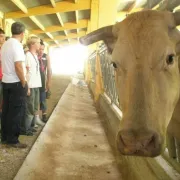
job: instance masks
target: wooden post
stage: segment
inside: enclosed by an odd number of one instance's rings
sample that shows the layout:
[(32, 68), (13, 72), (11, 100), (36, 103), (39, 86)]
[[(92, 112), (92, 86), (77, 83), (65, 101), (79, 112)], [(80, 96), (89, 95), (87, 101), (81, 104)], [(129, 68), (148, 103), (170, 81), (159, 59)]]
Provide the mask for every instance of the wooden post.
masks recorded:
[(85, 66), (85, 80), (88, 85), (89, 85), (91, 78), (91, 69), (90, 65), (89, 60), (87, 60)]
[(97, 52), (96, 61), (96, 69), (95, 73), (96, 71), (95, 84), (95, 93), (94, 98), (95, 102), (97, 102), (99, 98), (100, 94), (104, 93), (103, 92), (103, 87), (102, 74), (100, 60), (100, 56), (99, 52)]

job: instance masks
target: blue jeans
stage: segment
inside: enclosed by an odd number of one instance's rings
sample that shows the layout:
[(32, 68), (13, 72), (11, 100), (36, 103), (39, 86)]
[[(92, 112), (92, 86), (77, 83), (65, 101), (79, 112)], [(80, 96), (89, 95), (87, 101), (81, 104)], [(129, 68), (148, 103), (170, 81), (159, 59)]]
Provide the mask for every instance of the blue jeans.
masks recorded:
[(45, 113), (47, 109), (46, 100), (46, 92), (44, 91), (40, 91), (40, 111), (41, 109), (42, 113)]

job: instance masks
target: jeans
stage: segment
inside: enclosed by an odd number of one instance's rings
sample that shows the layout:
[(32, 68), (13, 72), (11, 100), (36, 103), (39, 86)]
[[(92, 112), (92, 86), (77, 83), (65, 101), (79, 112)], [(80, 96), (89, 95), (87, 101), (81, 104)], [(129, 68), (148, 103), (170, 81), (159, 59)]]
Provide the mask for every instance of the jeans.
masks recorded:
[[(0, 107), (2, 107), (3, 94), (2, 81), (0, 79)], [(1, 128), (1, 118), (2, 112), (0, 112), (0, 130)]]
[(27, 90), (27, 84), (23, 89), (21, 82), (16, 82), (18, 83), (3, 83), (3, 103), (2, 110), (1, 129), (1, 140), (4, 141), (5, 141), (10, 144), (15, 144), (19, 142), (18, 138), (19, 138), (20, 133), (20, 129), (21, 121), (23, 120), (25, 112), (25, 106)]
[(40, 91), (40, 111), (41, 109), (42, 113), (45, 113), (47, 109), (46, 100), (46, 92), (44, 91)]
[(26, 133), (31, 130), (31, 127), (35, 125), (35, 122), (33, 121), (35, 113), (39, 110), (39, 88), (31, 88), (31, 90), (30, 88), (31, 92), (30, 96), (27, 97), (26, 104), (26, 109), (25, 124), (25, 131)]

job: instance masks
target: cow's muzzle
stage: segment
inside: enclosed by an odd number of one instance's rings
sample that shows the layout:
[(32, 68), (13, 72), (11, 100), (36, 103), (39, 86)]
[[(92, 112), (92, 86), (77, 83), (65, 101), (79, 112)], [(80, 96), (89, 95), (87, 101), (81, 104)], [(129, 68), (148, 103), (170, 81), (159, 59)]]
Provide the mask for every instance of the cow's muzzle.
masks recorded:
[(161, 147), (162, 143), (158, 134), (154, 132), (149, 130), (141, 132), (140, 130), (135, 131), (133, 130), (123, 130), (119, 132), (117, 136), (117, 146), (121, 153), (121, 154), (126, 155), (141, 156), (150, 157), (154, 157), (160, 155), (161, 151)]

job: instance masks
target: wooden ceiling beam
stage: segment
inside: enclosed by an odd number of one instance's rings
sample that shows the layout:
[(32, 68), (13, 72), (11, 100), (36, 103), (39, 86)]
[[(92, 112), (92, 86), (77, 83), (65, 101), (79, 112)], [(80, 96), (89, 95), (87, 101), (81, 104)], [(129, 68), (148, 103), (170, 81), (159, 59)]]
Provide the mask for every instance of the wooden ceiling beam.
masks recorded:
[(55, 0), (50, 0), (51, 3), (54, 8), (56, 7), (56, 3)]
[[(21, 14), (22, 12), (26, 14), (28, 13), (28, 10), (24, 4), (19, 0), (11, 0), (11, 2), (12, 2), (22, 11)], [(16, 17), (11, 17), (14, 18)]]
[[(43, 15), (59, 13), (60, 12), (68, 12), (72, 11), (81, 10), (91, 9), (91, 0), (78, 0), (78, 2), (76, 3), (69, 2), (67, 1), (57, 2), (55, 7), (53, 9), (52, 5), (44, 5), (32, 8), (26, 9), (29, 11), (26, 14), (21, 11), (10, 12), (5, 14), (5, 18), (7, 19), (12, 18), (21, 18), (31, 16)], [(19, 1), (21, 0), (17, 0), (15, 1)]]
[[(28, 13), (28, 11), (25, 5), (19, 0), (10, 0), (20, 9), (22, 9), (20, 10), (24, 12), (22, 13)], [(35, 16), (29, 16), (30, 19), (43, 31), (45, 30), (44, 26), (39, 22)], [(51, 35), (46, 33), (50, 38), (53, 38)]]
[(56, 15), (59, 21), (61, 26), (63, 27), (64, 25), (63, 21), (61, 17), (60, 13), (56, 13)]
[(54, 42), (58, 45), (59, 45), (59, 43), (56, 39)]
[[(81, 31), (77, 34), (73, 33), (69, 33), (68, 36), (62, 36), (64, 35), (59, 36), (55, 36), (54, 39), (57, 40), (64, 40), (70, 38), (77, 38), (85, 35), (87, 33), (85, 31)], [(45, 38), (44, 40), (48, 42), (50, 41), (54, 41), (50, 38)]]
[(65, 36), (68, 36), (67, 32), (68, 31), (64, 30)]
[[(28, 11), (25, 5), (19, 0), (10, 0), (20, 9), (22, 9), (20, 10), (24, 12), (22, 13), (26, 13), (27, 15)], [(43, 25), (41, 24), (35, 16), (29, 16), (30, 19), (43, 31), (45, 31), (45, 29)], [(52, 39), (53, 39), (53, 36), (49, 33), (45, 33)]]
[(171, 12), (176, 11), (174, 10), (178, 7), (179, 3), (179, 0), (172, 0), (174, 1), (167, 0), (163, 0), (151, 9), (155, 10), (159, 10), (162, 11), (166, 10)]
[[(60, 13), (56, 13), (57, 16), (59, 20), (61, 26), (64, 27), (64, 24), (62, 19)], [(64, 30), (65, 35), (67, 36), (67, 32), (68, 31)], [(68, 40), (69, 42), (69, 39)]]
[(33, 34), (39, 34), (43, 33), (48, 32), (54, 32), (67, 30), (81, 28), (87, 28), (88, 22), (88, 20), (86, 19), (82, 20), (79, 20), (78, 24), (72, 22), (68, 23), (64, 23), (64, 26), (63, 27), (59, 26), (55, 25), (57, 26), (53, 26), (47, 27), (45, 28), (45, 32), (44, 31), (40, 29), (37, 29), (31, 30), (32, 35)]
[(32, 16), (28, 17), (38, 26), (41, 30), (54, 41), (55, 41), (53, 36), (51, 36), (53, 35), (48, 32), (44, 32), (45, 31), (45, 27), (38, 21), (36, 17)]
[(77, 25), (79, 20), (78, 17), (78, 11), (76, 9), (75, 14), (76, 23)]
[(45, 34), (50, 37), (50, 39), (54, 40), (54, 39), (53, 35), (48, 32)]
[(128, 10), (130, 13), (136, 6), (136, 1), (134, 1), (130, 7), (129, 6)]
[(159, 3), (153, 7), (152, 6), (152, 10), (166, 10), (167, 9), (168, 1), (169, 0), (161, 0), (163, 1), (159, 1), (161, 2)]
[[(61, 17), (60, 13), (56, 13), (56, 15), (59, 21), (61, 26), (63, 27), (64, 25), (63, 21)], [(56, 45), (58, 43), (57, 39), (56, 41), (55, 39)], [(56, 4), (52, 6), (55, 8), (56, 6)], [(51, 0), (51, 4), (52, 2), (53, 1), (55, 0)], [(63, 32), (66, 34), (66, 31)], [(55, 3), (55, 2), (54, 1), (54, 3)]]
[(68, 42), (70, 42), (70, 40), (68, 36), (68, 34), (66, 30), (64, 30), (65, 36), (67, 38), (64, 38), (68, 40)]
[[(70, 45), (69, 42), (61, 42), (60, 40), (59, 44), (63, 46), (67, 46)], [(73, 45), (78, 43), (78, 41), (74, 40), (72, 41), (71, 42), (72, 46)], [(50, 45), (52, 46), (56, 45), (54, 44)]]
[(35, 16), (30, 16), (29, 18), (43, 31), (45, 31), (45, 29), (43, 25), (39, 22)]
[(117, 13), (117, 21), (125, 19), (127, 14), (133, 13), (136, 12), (140, 11), (144, 8), (135, 8), (130, 11), (121, 11)]

